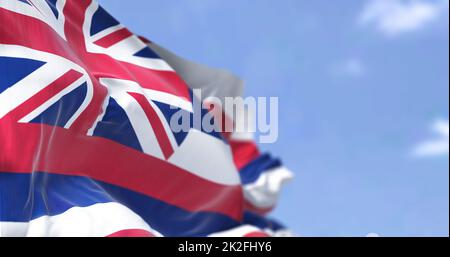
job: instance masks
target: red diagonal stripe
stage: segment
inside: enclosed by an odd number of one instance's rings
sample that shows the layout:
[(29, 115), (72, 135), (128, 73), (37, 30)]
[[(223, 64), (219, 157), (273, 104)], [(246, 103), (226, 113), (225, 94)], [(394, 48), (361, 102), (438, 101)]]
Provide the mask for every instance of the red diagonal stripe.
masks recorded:
[(84, 58), (84, 62), (87, 66), (88, 71), (96, 77), (101, 77), (114, 78), (133, 81), (137, 82), (141, 87), (164, 92), (190, 100), (190, 96), (187, 84), (173, 71), (163, 71), (146, 68), (130, 63), (117, 60), (105, 54), (92, 54), (88, 53)]
[(43, 22), (34, 18), (13, 12), (0, 8), (0, 43), (5, 44), (18, 45), (53, 54), (60, 56), (78, 63), (77, 58), (72, 49), (68, 47), (67, 42), (62, 39), (53, 29)]
[[(0, 43), (4, 44), (21, 45), (29, 48), (54, 54), (65, 58), (79, 65), (83, 68), (94, 78), (105, 77), (136, 81), (143, 87), (169, 93), (190, 100), (188, 87), (184, 81), (173, 71), (163, 71), (153, 70), (129, 63), (117, 60), (107, 55), (86, 52), (82, 35), (81, 26), (84, 21), (80, 15), (76, 15), (68, 11), (65, 30), (68, 42), (63, 39), (51, 28), (46, 24), (34, 18), (16, 13), (0, 8)], [(76, 11), (81, 7), (76, 8), (74, 7)], [(93, 90), (98, 90), (95, 86)]]
[(128, 29), (124, 28), (122, 28), (94, 42), (95, 44), (100, 46), (104, 48), (107, 48), (114, 45), (119, 42), (133, 35)]
[(135, 93), (128, 93), (137, 101), (144, 111), (153, 129), (164, 156), (167, 160), (174, 152), (174, 150), (171, 144), (166, 131), (165, 130), (160, 118), (156, 112), (145, 97), (141, 94)]
[(65, 29), (67, 41), (63, 39), (51, 28), (46, 24), (34, 18), (16, 13), (0, 8), (0, 43), (7, 44), (20, 45), (34, 49), (54, 54), (65, 58), (79, 65), (87, 71), (93, 83), (93, 98), (87, 108), (73, 124), (71, 128), (84, 134), (91, 127), (102, 110), (102, 104), (107, 92), (105, 88), (98, 83), (98, 78), (104, 77), (121, 79), (135, 81), (143, 87), (164, 92), (185, 98), (190, 99), (188, 87), (182, 79), (173, 71), (161, 71), (153, 70), (129, 63), (116, 60), (108, 55), (91, 53), (87, 52), (85, 48), (85, 41), (82, 29), (85, 18), (85, 13), (87, 8), (90, 4), (91, 0), (82, 1), (68, 0), (64, 9), (64, 15), (66, 16)]
[(60, 92), (67, 87), (73, 83), (83, 75), (75, 70), (70, 70), (62, 76), (44, 88), (36, 94), (26, 101), (10, 112), (0, 120), (6, 119), (16, 122), (40, 106)]

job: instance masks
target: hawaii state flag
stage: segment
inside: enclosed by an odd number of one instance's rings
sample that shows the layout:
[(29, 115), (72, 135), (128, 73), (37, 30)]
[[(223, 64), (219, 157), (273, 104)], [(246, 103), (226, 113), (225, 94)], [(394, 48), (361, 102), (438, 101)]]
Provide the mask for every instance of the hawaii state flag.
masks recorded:
[(192, 89), (201, 89), (205, 96), (225, 97), (242, 95), (242, 82), (231, 74), (187, 61), (157, 45), (135, 35), (117, 21), (93, 0), (0, 0), (0, 236), (254, 236), (286, 234), (286, 230), (279, 224), (264, 217), (275, 205), (283, 183), (293, 176), (275, 157), (260, 153), (251, 136), (246, 134), (209, 132), (201, 127), (191, 126), (188, 131), (176, 131), (170, 125), (171, 118), (178, 113), (202, 117), (209, 114), (207, 110), (196, 111), (192, 104), (197, 98)]

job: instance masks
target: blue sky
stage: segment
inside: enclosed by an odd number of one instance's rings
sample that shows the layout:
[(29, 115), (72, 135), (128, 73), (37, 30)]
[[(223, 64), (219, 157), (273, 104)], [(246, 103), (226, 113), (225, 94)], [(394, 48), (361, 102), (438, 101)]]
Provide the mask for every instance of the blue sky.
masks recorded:
[(403, 1), (399, 0), (344, 0), (340, 1), (268, 0), (136, 0), (130, 1), (98, 0), (106, 9), (134, 32), (145, 36), (184, 57), (215, 67), (226, 68), (246, 81), (246, 95), (259, 96), (278, 96), (280, 105), (280, 138), (275, 144), (263, 145), (263, 149), (282, 157), (286, 165), (296, 174), (296, 179), (285, 188), (279, 205), (272, 215), (282, 221), (300, 235), (311, 236), (364, 236), (371, 232), (384, 236), (449, 236), (449, 160), (448, 153), (449, 65), (449, 31), (448, 1), (434, 0)]

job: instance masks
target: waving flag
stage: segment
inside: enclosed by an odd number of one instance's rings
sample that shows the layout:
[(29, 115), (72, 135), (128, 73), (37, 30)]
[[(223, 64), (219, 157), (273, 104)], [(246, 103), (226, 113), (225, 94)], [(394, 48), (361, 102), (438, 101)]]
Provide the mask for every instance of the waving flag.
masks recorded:
[(204, 116), (209, 112), (195, 113), (193, 88), (204, 88), (209, 95), (223, 96), (240, 94), (241, 84), (233, 77), (206, 88), (200, 81), (210, 78), (212, 74), (227, 74), (213, 69), (200, 70), (200, 74), (192, 75), (201, 66), (186, 62), (156, 45), (141, 39), (125, 28), (93, 0), (0, 0), (0, 236), (186, 236), (233, 235), (237, 236), (262, 235), (280, 227), (260, 223), (251, 212), (263, 213), (273, 207), (281, 184), (292, 176), (282, 168), (280, 162), (267, 155), (261, 155), (252, 141), (191, 126), (190, 131), (173, 131), (169, 121), (176, 112)]
[[(293, 178), (293, 174), (282, 165), (281, 161), (267, 153), (261, 153), (253, 140), (253, 133), (247, 132), (238, 132), (234, 132), (223, 135), (230, 146), (232, 153), (234, 163), (239, 172), (244, 191), (245, 205), (245, 209), (254, 212), (261, 214), (266, 214), (274, 208), (278, 199), (282, 185)], [(148, 43), (149, 47), (170, 64), (174, 69), (186, 82), (191, 89), (200, 89), (205, 102), (211, 96), (218, 97), (223, 102), (225, 97), (239, 97), (243, 95), (243, 84), (241, 80), (232, 74), (219, 69), (213, 69), (184, 59), (159, 46), (144, 39)], [(247, 122), (244, 117), (250, 115), (254, 115), (253, 111), (248, 109), (238, 108), (235, 118), (234, 123)], [(233, 114), (227, 113), (223, 113), (227, 118)]]

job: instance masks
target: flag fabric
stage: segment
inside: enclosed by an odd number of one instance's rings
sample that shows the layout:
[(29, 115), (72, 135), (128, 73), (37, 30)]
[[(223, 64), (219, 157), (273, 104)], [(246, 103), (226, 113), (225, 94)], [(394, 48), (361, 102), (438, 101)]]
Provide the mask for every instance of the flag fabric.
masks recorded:
[(192, 125), (188, 132), (172, 130), (170, 120), (175, 113), (204, 116), (208, 111), (194, 112), (193, 103), (197, 97), (192, 90), (200, 87), (205, 95), (221, 97), (242, 95), (242, 82), (227, 72), (209, 68), (182, 59), (159, 46), (136, 36), (123, 26), (93, 0), (0, 0), (0, 236), (251, 236), (274, 235), (285, 228), (261, 216), (274, 207), (282, 184), (293, 176), (279, 161), (268, 154), (261, 154), (250, 136), (243, 134), (210, 132)]
[[(253, 133), (249, 132), (234, 132), (224, 135), (231, 149), (234, 163), (238, 170), (244, 190), (245, 206), (247, 210), (258, 213), (263, 214), (267, 213), (274, 208), (280, 194), (282, 185), (293, 178), (293, 174), (282, 165), (281, 161), (267, 153), (260, 153), (253, 139)], [(183, 79), (191, 89), (201, 89), (203, 101), (207, 101), (210, 96), (219, 98), (223, 103), (225, 97), (243, 97), (243, 82), (239, 78), (224, 70), (215, 69), (189, 61), (178, 56), (164, 48), (143, 38), (150, 48), (165, 60)], [(246, 122), (244, 118), (247, 115), (254, 115), (254, 110), (250, 110), (239, 108), (236, 112), (233, 123)], [(225, 112), (225, 116), (230, 116)]]

